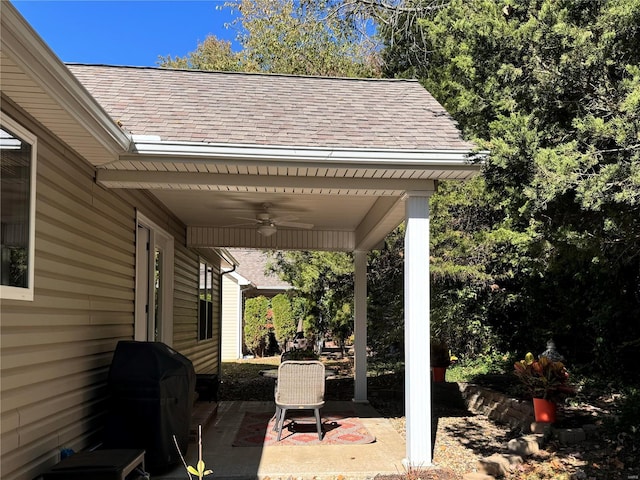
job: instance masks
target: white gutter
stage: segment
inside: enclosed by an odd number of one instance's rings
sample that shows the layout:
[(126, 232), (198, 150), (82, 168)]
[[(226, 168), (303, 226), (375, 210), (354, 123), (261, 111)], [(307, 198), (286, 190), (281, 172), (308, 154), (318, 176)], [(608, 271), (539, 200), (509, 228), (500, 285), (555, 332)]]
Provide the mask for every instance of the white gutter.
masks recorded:
[(237, 281), (239, 286), (244, 287), (252, 285), (250, 281), (235, 271), (229, 271), (225, 273), (227, 273)]
[(255, 289), (259, 291), (264, 290), (276, 291), (280, 291), (284, 292), (296, 288), (292, 286), (288, 287), (274, 286), (275, 287), (263, 286), (256, 286)]
[(235, 269), (239, 264), (239, 263), (231, 254), (228, 250), (227, 248), (217, 248), (218, 253), (222, 259), (226, 261), (228, 264), (232, 266), (230, 270), (225, 271), (222, 273), (230, 273), (234, 271)]
[(213, 144), (193, 142), (161, 141), (160, 137), (133, 135), (135, 154), (122, 156), (120, 160), (129, 160), (143, 162), (167, 162), (174, 163), (182, 158), (191, 163), (210, 163), (217, 161), (226, 162), (230, 160), (254, 163), (274, 162), (281, 164), (308, 162), (316, 167), (334, 164), (343, 168), (361, 168), (366, 165), (372, 168), (412, 168), (420, 166), (433, 167), (459, 167), (464, 166), (469, 169), (476, 169), (480, 167), (477, 163), (487, 156), (489, 152), (474, 152), (470, 149), (450, 150), (441, 149), (427, 150), (402, 150), (382, 149), (278, 146), (263, 146), (235, 144)]

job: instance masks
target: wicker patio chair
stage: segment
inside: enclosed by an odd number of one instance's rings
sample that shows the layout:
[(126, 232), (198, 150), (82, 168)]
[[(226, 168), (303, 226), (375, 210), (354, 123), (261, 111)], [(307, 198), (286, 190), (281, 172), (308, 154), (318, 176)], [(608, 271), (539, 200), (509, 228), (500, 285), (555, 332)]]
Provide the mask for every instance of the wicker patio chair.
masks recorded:
[(319, 440), (322, 440), (322, 427), (319, 409), (324, 406), (325, 380), (325, 368), (323, 363), (319, 361), (283, 361), (278, 368), (278, 377), (275, 392), (276, 413), (275, 418), (275, 428), (278, 433), (276, 441), (280, 441), (287, 410), (314, 410)]

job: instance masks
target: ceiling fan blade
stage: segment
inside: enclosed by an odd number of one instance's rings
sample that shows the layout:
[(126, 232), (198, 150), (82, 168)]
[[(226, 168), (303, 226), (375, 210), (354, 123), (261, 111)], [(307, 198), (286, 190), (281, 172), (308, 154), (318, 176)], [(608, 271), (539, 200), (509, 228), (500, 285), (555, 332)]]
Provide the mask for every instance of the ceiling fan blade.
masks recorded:
[(245, 220), (250, 221), (254, 223), (258, 223), (262, 222), (260, 220), (255, 218), (243, 217), (238, 216), (234, 218), (236, 218), (240, 220)]
[(278, 221), (274, 223), (278, 226), (293, 228), (304, 229), (312, 229), (314, 225), (309, 223), (296, 222), (286, 221)]
[(246, 226), (255, 226), (256, 224), (255, 222), (247, 223), (249, 222), (245, 222), (241, 223), (230, 224), (219, 226), (222, 228), (245, 227)]
[(286, 215), (284, 216), (280, 216), (270, 217), (273, 221), (278, 222), (297, 221), (299, 218), (299, 216), (293, 215)]

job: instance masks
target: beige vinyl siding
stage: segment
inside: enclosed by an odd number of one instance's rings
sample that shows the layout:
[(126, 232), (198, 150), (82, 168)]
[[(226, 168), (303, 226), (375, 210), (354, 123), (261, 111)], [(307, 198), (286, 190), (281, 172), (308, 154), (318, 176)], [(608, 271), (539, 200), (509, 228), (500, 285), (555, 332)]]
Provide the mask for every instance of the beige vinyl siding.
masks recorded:
[(240, 351), (239, 346), (241, 341), (239, 332), (240, 328), (239, 324), (240, 320), (240, 300), (241, 292), (237, 281), (228, 275), (224, 275), (222, 282), (222, 314), (221, 357), (222, 361), (230, 361), (237, 360), (240, 356)]
[(8, 113), (38, 137), (38, 164), (36, 188), (35, 255), (34, 298), (33, 302), (3, 300), (1, 308), (2, 321), (1, 446), (3, 479), (30, 479), (58, 461), (60, 447), (70, 447), (78, 450), (97, 441), (106, 404), (105, 382), (113, 351), (118, 340), (131, 338), (133, 330), (135, 210), (116, 195), (104, 191), (103, 202), (107, 200), (111, 208), (99, 209), (93, 204), (98, 190), (93, 180), (93, 169), (34, 124), (26, 121), (13, 111)]
[(220, 291), (220, 258), (212, 253), (205, 259), (213, 269), (212, 281), (213, 299), (213, 334), (211, 339), (194, 341), (198, 336), (198, 303), (187, 300), (194, 294), (197, 299), (198, 291), (200, 255), (189, 256), (189, 264), (182, 266), (176, 259), (176, 269), (180, 268), (185, 271), (198, 271), (198, 276), (193, 279), (179, 276), (176, 270), (176, 290), (188, 294), (186, 301), (174, 299), (179, 305), (174, 304), (175, 315), (174, 320), (174, 346), (192, 361), (197, 373), (219, 373), (218, 365), (219, 353), (220, 323), (220, 307), (219, 303)]
[(34, 301), (2, 300), (0, 307), (0, 432), (1, 476), (3, 480), (30, 480), (59, 461), (59, 449), (68, 447), (78, 451), (99, 442), (106, 409), (106, 378), (117, 341), (133, 339), (134, 327), (136, 209), (175, 236), (174, 348), (192, 359), (197, 372), (210, 372), (218, 370), (217, 334), (208, 346), (197, 342), (197, 303), (198, 255), (185, 247), (185, 227), (150, 194), (138, 191), (107, 190), (94, 184), (94, 169), (36, 124), (24, 117), (8, 102), (3, 102), (3, 110), (38, 137), (38, 159), (35, 234), (35, 278)]
[[(199, 264), (198, 255), (192, 252), (185, 251), (180, 245), (175, 245), (175, 262), (174, 274), (175, 278), (174, 289), (175, 293), (174, 298), (174, 329), (173, 334), (174, 342), (174, 346), (177, 350), (182, 351), (181, 349), (189, 346), (193, 341), (197, 339), (197, 325), (198, 303), (197, 299), (198, 289)], [(196, 272), (193, 277), (189, 276), (190, 272)]]

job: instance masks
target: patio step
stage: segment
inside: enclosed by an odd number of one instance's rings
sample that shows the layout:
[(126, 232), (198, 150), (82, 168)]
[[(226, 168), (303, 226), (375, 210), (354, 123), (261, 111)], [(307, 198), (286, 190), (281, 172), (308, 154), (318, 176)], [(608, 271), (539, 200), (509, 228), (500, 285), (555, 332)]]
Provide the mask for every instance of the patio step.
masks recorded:
[(217, 413), (218, 403), (214, 401), (197, 401), (194, 405), (191, 418), (189, 437), (190, 442), (196, 442), (198, 439), (198, 426), (200, 425), (204, 431), (215, 417)]

